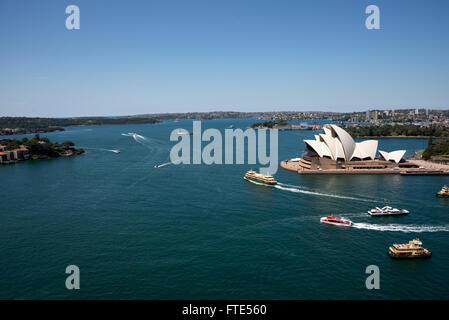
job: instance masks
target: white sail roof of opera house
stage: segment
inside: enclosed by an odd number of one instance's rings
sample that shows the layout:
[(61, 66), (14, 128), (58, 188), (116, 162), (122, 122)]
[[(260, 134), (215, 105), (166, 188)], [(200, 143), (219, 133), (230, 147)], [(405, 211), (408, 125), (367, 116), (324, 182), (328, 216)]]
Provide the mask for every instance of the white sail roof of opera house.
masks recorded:
[[(328, 124), (323, 127), (324, 133), (315, 136), (315, 140), (303, 140), (307, 145), (321, 157), (328, 157), (334, 160), (341, 159), (346, 161), (350, 161), (356, 159), (369, 159), (374, 160), (376, 156), (378, 144), (378, 140), (367, 140), (360, 142), (355, 142), (351, 136), (343, 129), (334, 124)], [(398, 163), (402, 158), (405, 153), (405, 150), (399, 150), (394, 152), (386, 153), (382, 152), (381, 155), (386, 161), (393, 160)]]
[(397, 163), (399, 163), (403, 157), (406, 152), (406, 150), (399, 150), (391, 152), (387, 152), (379, 150), (380, 155), (387, 161), (394, 161)]

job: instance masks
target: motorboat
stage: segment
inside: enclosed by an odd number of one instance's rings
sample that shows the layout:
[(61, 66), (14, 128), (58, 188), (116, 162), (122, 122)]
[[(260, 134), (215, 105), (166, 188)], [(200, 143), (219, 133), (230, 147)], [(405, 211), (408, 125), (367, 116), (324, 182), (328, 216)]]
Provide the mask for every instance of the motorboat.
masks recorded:
[(379, 216), (398, 215), (406, 215), (410, 212), (407, 210), (403, 209), (393, 208), (390, 206), (386, 206), (382, 208), (377, 207), (368, 211), (368, 214), (372, 216)]
[(329, 216), (328, 217), (324, 217), (320, 218), (320, 222), (322, 223), (334, 225), (339, 226), (344, 226), (349, 227), (351, 226), (353, 222), (350, 220), (346, 218), (341, 217)]

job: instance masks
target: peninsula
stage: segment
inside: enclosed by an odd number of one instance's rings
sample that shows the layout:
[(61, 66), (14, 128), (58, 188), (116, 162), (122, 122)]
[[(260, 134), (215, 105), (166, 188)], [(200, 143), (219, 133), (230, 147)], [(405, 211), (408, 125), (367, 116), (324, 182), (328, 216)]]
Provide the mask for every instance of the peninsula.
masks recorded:
[[(355, 142), (348, 132), (336, 125), (332, 124), (328, 124), (323, 127), (324, 133), (316, 135), (314, 140), (304, 140), (306, 147), (304, 154), (299, 158), (295, 158), (281, 162), (281, 167), (287, 170), (296, 172), (299, 174), (390, 174), (413, 175), (449, 175), (449, 166), (443, 165), (436, 166), (435, 164), (425, 161), (414, 162), (403, 158), (407, 150), (397, 150), (387, 151), (377, 150), (378, 144), (378, 140), (365, 140), (361, 142)], [(438, 144), (437, 149), (444, 153), (445, 151)]]
[(63, 127), (71, 126), (106, 125), (131, 124), (149, 124), (160, 123), (160, 120), (150, 117), (124, 116), (126, 117), (90, 117), (68, 118), (42, 118), (20, 117), (0, 117), (0, 135), (12, 135), (19, 134), (38, 133), (58, 131), (64, 131)]
[(85, 153), (84, 149), (78, 148), (74, 148), (75, 144), (71, 141), (65, 141), (61, 143), (55, 142), (51, 142), (47, 137), (41, 137), (37, 134), (32, 139), (24, 138), (20, 140), (16, 139), (0, 139), (0, 164), (9, 164), (16, 163), (19, 161), (43, 159), (47, 159), (77, 155)]

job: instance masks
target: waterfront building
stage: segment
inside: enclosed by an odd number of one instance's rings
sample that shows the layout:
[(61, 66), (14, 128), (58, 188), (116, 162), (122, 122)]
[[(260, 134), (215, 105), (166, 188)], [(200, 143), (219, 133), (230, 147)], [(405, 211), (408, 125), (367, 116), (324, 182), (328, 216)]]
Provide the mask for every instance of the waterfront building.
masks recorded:
[(18, 160), (28, 160), (29, 158), (29, 150), (26, 148), (21, 148), (13, 150), (15, 158)]
[(8, 160), (8, 156), (6, 152), (0, 152), (0, 163), (6, 163)]
[(366, 140), (359, 142), (355, 142), (351, 135), (337, 125), (332, 124), (328, 124), (323, 127), (324, 133), (316, 135), (314, 140), (304, 140), (306, 147), (304, 154), (298, 161), (292, 162), (287, 161), (280, 164), (283, 168), (301, 173), (399, 173), (399, 168), (416, 168), (417, 165), (407, 162), (403, 158), (407, 150), (400, 150), (389, 152), (379, 151), (381, 157), (376, 157), (378, 144), (378, 140)]

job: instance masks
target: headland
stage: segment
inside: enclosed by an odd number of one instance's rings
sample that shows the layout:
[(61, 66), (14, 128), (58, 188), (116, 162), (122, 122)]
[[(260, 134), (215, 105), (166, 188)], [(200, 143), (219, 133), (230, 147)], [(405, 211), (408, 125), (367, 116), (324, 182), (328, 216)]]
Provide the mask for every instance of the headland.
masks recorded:
[(306, 147), (304, 154), (300, 157), (282, 161), (280, 165), (283, 169), (295, 172), (299, 174), (390, 174), (413, 175), (449, 175), (449, 165), (436, 163), (424, 160), (407, 160), (403, 158), (407, 150), (397, 150), (388, 152), (377, 149), (378, 144), (378, 140), (367, 140), (360, 142), (355, 142), (351, 136), (344, 130), (336, 125), (330, 124), (323, 127), (324, 133), (315, 135), (315, 140), (304, 140)]

